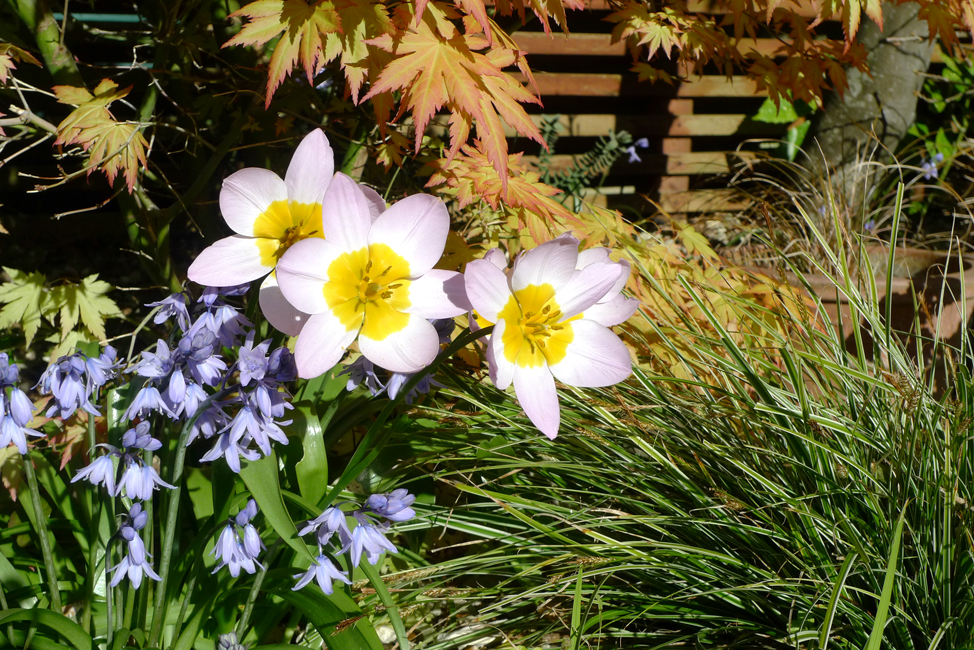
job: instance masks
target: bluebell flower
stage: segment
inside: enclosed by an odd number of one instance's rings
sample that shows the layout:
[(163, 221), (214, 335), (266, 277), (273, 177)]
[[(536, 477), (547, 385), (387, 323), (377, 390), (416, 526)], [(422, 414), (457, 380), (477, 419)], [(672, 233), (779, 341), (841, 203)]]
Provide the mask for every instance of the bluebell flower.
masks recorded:
[[(220, 534), (211, 552), (220, 562), (212, 572), (215, 573), (224, 566), (228, 567), (232, 577), (238, 577), (241, 569), (251, 574), (255, 573), (257, 566), (262, 566), (257, 559), (260, 552), (265, 548), (255, 527), (249, 522), (257, 513), (258, 509), (255, 501), (250, 499), (246, 507), (237, 513), (235, 517), (230, 518)], [(243, 533), (241, 538), (241, 528)]]
[(115, 535), (126, 543), (126, 554), (118, 565), (109, 569), (113, 574), (111, 582), (112, 587), (116, 586), (127, 576), (134, 588), (139, 588), (144, 574), (154, 581), (161, 581), (160, 577), (156, 574), (149, 563), (150, 556), (145, 549), (144, 545), (137, 531), (141, 530), (147, 522), (147, 514), (142, 509), (141, 504), (135, 503), (129, 510), (128, 514), (124, 516), (125, 521)]
[(147, 350), (142, 352), (140, 361), (135, 364), (130, 371), (142, 377), (153, 379), (161, 379), (167, 377), (172, 371), (176, 363), (172, 353), (165, 341), (158, 338), (156, 346), (155, 353)]
[(287, 347), (280, 347), (271, 352), (268, 361), (266, 375), (279, 383), (287, 383), (297, 379), (297, 369), (293, 354)]
[(122, 446), (129, 449), (137, 449), (153, 451), (158, 450), (161, 446), (161, 442), (151, 436), (150, 425), (148, 421), (142, 421), (135, 426), (124, 433), (122, 439)]
[(352, 513), (359, 524), (352, 531), (349, 547), (353, 566), (357, 567), (361, 559), (362, 553), (366, 554), (367, 559), (371, 565), (377, 564), (383, 552), (398, 553), (397, 548), (384, 536), (379, 527), (361, 512)]
[(10, 364), (6, 353), (0, 353), (0, 388), (16, 385), (19, 381), (19, 367), (15, 364)]
[(237, 366), (240, 374), (239, 381), (241, 386), (248, 386), (252, 381), (256, 383), (263, 379), (268, 369), (268, 362), (267, 353), (270, 344), (270, 340), (265, 341), (253, 348), (253, 338), (251, 333), (244, 345), (239, 348)]
[[(6, 410), (13, 419), (19, 426), (24, 427), (30, 422), (33, 417), (34, 407), (30, 400), (24, 392), (17, 387), (13, 387), (10, 392), (8, 399), (9, 405)], [(0, 399), (0, 415), (4, 414), (2, 399)]]
[(925, 180), (935, 179), (939, 177), (939, 171), (937, 165), (943, 161), (943, 153), (939, 152), (929, 160), (924, 160), (921, 165), (921, 169)]
[(238, 441), (233, 439), (229, 432), (225, 432), (220, 434), (215, 445), (208, 453), (201, 457), (201, 461), (208, 462), (213, 461), (221, 457), (223, 457), (232, 471), (239, 473), (241, 468), (240, 461), (240, 457), (253, 462), (261, 457), (257, 451), (246, 448), (250, 440), (242, 441)]
[(415, 516), (415, 511), (410, 507), (415, 501), (416, 497), (403, 488), (399, 488), (389, 493), (370, 495), (366, 501), (365, 507), (378, 515), (395, 522), (407, 521)]
[(41, 433), (32, 429), (19, 425), (14, 417), (10, 415), (4, 415), (0, 421), (0, 449), (5, 448), (12, 443), (16, 446), (21, 455), (27, 455), (27, 441), (26, 436), (43, 437)]
[(185, 336), (180, 342), (178, 348), (180, 355), (179, 361), (184, 363), (195, 381), (201, 384), (214, 386), (220, 383), (227, 368), (226, 364), (218, 354), (217, 339), (215, 334), (206, 330), (202, 330), (190, 335)]
[(216, 646), (216, 650), (247, 650), (246, 646), (239, 643), (237, 635), (233, 632), (230, 633), (219, 635)]
[(161, 324), (174, 317), (178, 326), (182, 332), (186, 332), (190, 326), (190, 317), (188, 309), (188, 297), (183, 293), (175, 293), (161, 301), (149, 303), (145, 306), (152, 307), (160, 307), (159, 311), (155, 315), (153, 321), (156, 325)]
[(117, 496), (124, 491), (124, 495), (130, 499), (143, 501), (151, 499), (153, 490), (158, 487), (165, 487), (172, 490), (176, 487), (162, 480), (154, 468), (136, 457), (129, 455), (124, 455), (122, 460), (126, 462), (126, 467), (113, 496)]
[(54, 402), (46, 412), (47, 417), (53, 417), (58, 413), (62, 419), (70, 418), (78, 408), (82, 408), (89, 414), (97, 416), (101, 414), (90, 401), (90, 393), (93, 386), (86, 378), (86, 372), (85, 355), (78, 353), (63, 357), (46, 369), (35, 387), (40, 386), (43, 393), (53, 394)]
[(108, 454), (100, 456), (92, 461), (88, 466), (79, 470), (71, 480), (71, 484), (81, 480), (86, 480), (94, 486), (104, 485), (109, 494), (113, 495), (117, 494), (115, 478), (116, 472), (113, 457), (117, 455), (115, 448), (108, 445), (102, 445), (110, 450)]
[(335, 565), (332, 560), (323, 554), (320, 554), (316, 559), (316, 563), (309, 567), (309, 568), (304, 574), (295, 574), (293, 577), (298, 580), (297, 584), (291, 590), (299, 590), (303, 588), (313, 580), (317, 582), (322, 591), (327, 595), (333, 594), (333, 582), (336, 580), (345, 584), (351, 584), (346, 572), (340, 571)]
[(88, 388), (90, 393), (95, 388), (102, 388), (108, 381), (116, 376), (118, 371), (124, 364), (116, 360), (117, 353), (111, 345), (106, 345), (98, 357), (88, 357), (84, 354), (85, 363), (89, 384)]
[(338, 506), (331, 506), (323, 511), (323, 513), (316, 518), (308, 521), (298, 534), (302, 536), (315, 531), (319, 546), (326, 546), (334, 533), (338, 533), (342, 544), (351, 540), (351, 533), (348, 527), (345, 514)]
[(254, 325), (233, 307), (218, 299), (218, 292), (210, 291), (211, 287), (207, 287), (200, 300), (206, 307), (206, 311), (197, 318), (188, 331), (186, 335), (193, 335), (200, 331), (207, 330), (215, 335), (221, 346), (228, 347), (234, 347), (237, 341), (244, 333), (246, 328), (250, 328)]
[(871, 219), (863, 224), (863, 230), (866, 232), (870, 232), (874, 230), (876, 226), (875, 220)]
[(349, 364), (340, 372), (338, 376), (347, 375), (349, 376), (346, 386), (346, 391), (352, 391), (363, 383), (374, 397), (382, 393), (385, 389), (385, 387), (375, 372), (375, 368), (374, 364), (363, 356), (359, 356), (356, 360)]
[[(223, 411), (219, 404), (211, 404), (208, 408), (201, 413), (193, 422), (190, 428), (187, 444), (192, 443), (198, 436), (202, 435), (204, 439), (209, 439), (223, 431), (229, 422), (229, 419)], [(187, 417), (193, 417), (193, 415), (187, 415)]]
[(129, 421), (138, 418), (145, 418), (153, 412), (158, 412), (163, 413), (173, 419), (178, 418), (165, 401), (157, 388), (151, 384), (146, 384), (139, 391), (133, 401), (126, 410), (123, 416), (124, 419)]
[(631, 145), (624, 149), (624, 153), (630, 154), (629, 155), (628, 163), (642, 162), (641, 158), (636, 151), (637, 148), (648, 148), (649, 142), (647, 138), (640, 138)]
[[(412, 378), (415, 373), (392, 373), (386, 385), (386, 391), (389, 398), (394, 400), (407, 382)], [(456, 325), (454, 319), (438, 319), (430, 321), (439, 335), (439, 341), (441, 345), (449, 344), (452, 339), (452, 334)], [(413, 400), (421, 394), (428, 394), (432, 386), (443, 387), (441, 384), (432, 379), (430, 375), (426, 374), (409, 392), (404, 399), (407, 404), (411, 404)]]

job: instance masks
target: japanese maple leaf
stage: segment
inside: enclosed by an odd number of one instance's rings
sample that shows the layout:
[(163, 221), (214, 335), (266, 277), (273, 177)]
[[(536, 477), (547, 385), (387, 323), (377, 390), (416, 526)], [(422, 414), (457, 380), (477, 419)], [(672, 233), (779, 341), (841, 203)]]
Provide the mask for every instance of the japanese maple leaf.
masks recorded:
[(280, 35), (269, 64), (265, 103), (265, 108), (269, 106), (274, 93), (298, 62), (302, 64), (310, 84), (318, 69), (325, 61), (321, 35), (341, 31), (341, 22), (333, 2), (329, 0), (320, 0), (310, 5), (302, 0), (257, 0), (234, 12), (230, 17), (246, 17), (251, 21), (222, 47), (241, 45), (260, 46)]
[(26, 51), (9, 43), (0, 43), (0, 83), (7, 83), (9, 72), (17, 67), (13, 61), (21, 61), (31, 63), (41, 67), (41, 63), (32, 55)]
[(670, 16), (663, 12), (650, 12), (644, 4), (630, 6), (609, 16), (606, 20), (618, 23), (612, 32), (613, 42), (617, 42), (628, 38), (636, 47), (645, 45), (648, 49), (648, 58), (652, 58), (657, 51), (662, 49), (668, 58), (674, 48), (680, 50), (683, 46), (682, 31), (676, 23)]
[(957, 41), (953, 17), (950, 11), (950, 7), (944, 3), (934, 0), (927, 3), (921, 3), (921, 7), (918, 13), (918, 18), (926, 20), (929, 26), (929, 32), (931, 40), (939, 36), (943, 42), (948, 45), (954, 45)]
[(461, 208), (483, 199), (494, 210), (506, 209), (516, 219), (522, 228), (528, 228), (537, 244), (550, 239), (553, 232), (566, 227), (576, 227), (581, 225), (581, 221), (563, 205), (551, 198), (562, 191), (541, 182), (539, 174), (521, 161), (522, 153), (509, 155), (506, 168), (508, 177), (504, 184), (482, 141), (475, 141), (473, 146), (465, 144), (454, 160), (442, 159), (433, 164), (435, 170), (426, 187), (445, 185), (456, 198)]
[(394, 55), (393, 61), (385, 67), (367, 95), (366, 99), (400, 90), (402, 94), (401, 103), (412, 111), (416, 126), (415, 147), (419, 150), (425, 129), (433, 115), (445, 105), (453, 114), (450, 127), (451, 141), (450, 159), (458, 152), (470, 133), (471, 124), (475, 124), (479, 138), (506, 191), (508, 156), (501, 117), (518, 132), (542, 144), (544, 138), (519, 104), (528, 102), (541, 103), (501, 69), (516, 62), (513, 53), (505, 49), (492, 50), (485, 55), (477, 51), (486, 47), (485, 39), (461, 35), (450, 23), (439, 20), (429, 6), (418, 26), (409, 21), (409, 29), (375, 39), (371, 42)]
[(101, 167), (111, 183), (122, 171), (130, 194), (134, 189), (139, 170), (145, 166), (147, 142), (142, 135), (140, 126), (132, 123), (117, 122), (109, 110), (111, 103), (126, 96), (132, 87), (120, 90), (114, 81), (105, 78), (95, 89), (93, 94), (80, 87), (56, 85), (53, 89), (60, 103), (78, 106), (58, 126), (58, 137), (54, 144), (79, 144), (88, 154), (89, 175), (96, 167)]
[(389, 55), (376, 47), (368, 44), (369, 40), (384, 34), (393, 32), (394, 28), (384, 5), (373, 0), (343, 0), (336, 5), (343, 30), (326, 34), (324, 42), (325, 61), (330, 61), (340, 56), (340, 62), (348, 83), (347, 90), (354, 104), (358, 103), (363, 84), (368, 80), (374, 80), (380, 70), (389, 60)]

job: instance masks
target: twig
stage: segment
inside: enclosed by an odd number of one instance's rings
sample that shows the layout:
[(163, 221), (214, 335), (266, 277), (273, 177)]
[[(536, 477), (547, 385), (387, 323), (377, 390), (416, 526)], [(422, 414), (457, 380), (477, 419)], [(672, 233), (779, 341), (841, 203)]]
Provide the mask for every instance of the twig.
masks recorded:
[(57, 127), (51, 123), (38, 116), (31, 111), (22, 109), (16, 106), (11, 106), (10, 110), (15, 113), (18, 117), (0, 119), (0, 128), (7, 126), (13, 126), (31, 124), (53, 134), (57, 134)]

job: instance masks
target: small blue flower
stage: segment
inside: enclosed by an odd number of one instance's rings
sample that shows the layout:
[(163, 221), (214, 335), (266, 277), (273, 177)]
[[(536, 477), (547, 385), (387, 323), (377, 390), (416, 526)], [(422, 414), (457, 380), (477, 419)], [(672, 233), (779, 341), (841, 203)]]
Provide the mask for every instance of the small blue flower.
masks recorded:
[(86, 367), (84, 355), (78, 353), (63, 357), (46, 369), (35, 387), (40, 386), (43, 393), (51, 393), (54, 398), (54, 403), (46, 413), (47, 417), (53, 417), (57, 412), (63, 420), (71, 417), (78, 408), (82, 408), (91, 415), (101, 415), (90, 401), (90, 393), (93, 386), (90, 382), (86, 381)]
[(122, 476), (113, 496), (117, 496), (124, 491), (126, 497), (132, 500), (139, 500), (144, 501), (152, 498), (153, 490), (157, 487), (165, 487), (173, 490), (174, 486), (162, 480), (154, 468), (133, 456), (124, 455), (123, 460), (126, 464), (126, 468)]
[(924, 179), (927, 180), (939, 178), (939, 173), (937, 165), (943, 161), (943, 153), (939, 152), (929, 160), (923, 160), (921, 167)]
[(184, 363), (193, 378), (200, 384), (214, 386), (220, 383), (227, 368), (226, 364), (218, 354), (217, 337), (214, 333), (206, 330), (202, 330), (183, 337), (178, 346), (178, 350), (180, 354), (179, 361)]
[(630, 146), (624, 149), (624, 153), (629, 154), (628, 164), (629, 163), (643, 162), (636, 150), (638, 148), (648, 148), (649, 142), (647, 138), (641, 138), (637, 140)]
[(141, 585), (143, 574), (156, 581), (162, 580), (154, 571), (149, 563), (150, 556), (145, 549), (144, 545), (137, 531), (142, 529), (147, 521), (147, 514), (142, 509), (141, 504), (135, 503), (129, 510), (124, 523), (115, 535), (126, 542), (127, 553), (118, 565), (109, 569), (114, 573), (110, 585), (114, 588), (127, 576), (135, 589)]
[(219, 635), (217, 643), (216, 650), (247, 650), (246, 646), (238, 642), (238, 636), (233, 632), (230, 633)]
[(10, 364), (6, 353), (0, 353), (0, 389), (9, 386), (15, 386), (19, 381), (19, 367), (15, 364)]
[(137, 393), (135, 398), (126, 410), (122, 418), (129, 421), (138, 418), (145, 418), (153, 412), (159, 412), (167, 415), (172, 419), (176, 419), (177, 415), (170, 408), (163, 399), (158, 389), (151, 384), (147, 384)]
[(243, 445), (238, 441), (233, 439), (229, 432), (225, 432), (220, 434), (214, 447), (208, 453), (201, 457), (201, 461), (208, 462), (213, 461), (221, 457), (223, 457), (232, 471), (239, 474), (241, 468), (240, 461), (241, 457), (249, 461), (260, 459), (260, 455), (257, 451), (246, 448), (249, 440), (243, 441)]
[(410, 507), (415, 501), (416, 497), (403, 488), (384, 494), (373, 494), (366, 500), (365, 507), (374, 513), (394, 522), (407, 521), (416, 515), (415, 511)]
[[(257, 560), (259, 554), (265, 547), (259, 536), (256, 529), (250, 521), (257, 513), (258, 509), (255, 501), (250, 499), (246, 507), (237, 513), (235, 517), (229, 519), (219, 536), (211, 553), (220, 562), (213, 572), (219, 571), (222, 567), (227, 566), (232, 576), (237, 578), (241, 569), (251, 574), (255, 573), (257, 566), (262, 566)], [(239, 528), (243, 530), (242, 540)]]
[(110, 495), (117, 495), (115, 479), (115, 468), (113, 460), (113, 456), (117, 456), (117, 451), (114, 447), (103, 445), (109, 448), (110, 452), (95, 459), (86, 467), (79, 470), (71, 480), (71, 484), (81, 480), (86, 480), (94, 486), (104, 485)]
[(136, 449), (154, 451), (161, 448), (161, 442), (151, 436), (149, 421), (142, 421), (135, 426), (124, 433), (122, 439), (122, 446), (131, 449)]
[(43, 437), (43, 434), (18, 424), (14, 417), (7, 415), (0, 419), (0, 449), (5, 448), (12, 443), (16, 446), (21, 455), (27, 455), (27, 441), (26, 436)]
[(303, 588), (313, 580), (317, 582), (322, 591), (327, 595), (333, 594), (333, 582), (336, 580), (345, 584), (351, 584), (346, 572), (340, 571), (334, 564), (331, 559), (322, 554), (316, 558), (316, 562), (304, 574), (295, 574), (293, 577), (298, 580), (297, 584), (291, 590), (299, 590)]
[(325, 546), (334, 534), (338, 532), (342, 545), (351, 539), (351, 533), (347, 525), (346, 514), (337, 505), (328, 508), (316, 518), (308, 521), (304, 527), (299, 531), (299, 537), (315, 531), (319, 546)]
[(85, 356), (85, 363), (89, 384), (89, 393), (94, 388), (100, 388), (117, 375), (117, 370), (121, 368), (124, 364), (116, 361), (116, 351), (112, 346), (106, 345), (100, 355), (94, 358)]
[(871, 219), (863, 224), (863, 230), (866, 232), (870, 232), (874, 230), (876, 226), (875, 220)]
[(349, 376), (346, 386), (346, 391), (352, 391), (364, 382), (373, 397), (382, 393), (385, 388), (381, 381), (376, 374), (374, 364), (363, 356), (359, 356), (356, 360), (349, 364), (340, 372), (338, 376), (347, 375)]
[(160, 307), (159, 311), (155, 315), (153, 321), (156, 325), (166, 322), (169, 318), (174, 317), (181, 331), (186, 332), (190, 326), (190, 317), (188, 309), (188, 297), (183, 293), (175, 293), (161, 301), (149, 303), (145, 306), (152, 307)]
[[(34, 408), (33, 405), (25, 393), (18, 388), (15, 387), (11, 389), (9, 397), (9, 406), (8, 410), (10, 415), (19, 426), (26, 427), (33, 417)], [(0, 415), (3, 415), (3, 409), (2, 400), (0, 400)]]
[(352, 513), (359, 523), (352, 532), (350, 544), (350, 549), (353, 566), (358, 567), (363, 551), (371, 565), (377, 564), (383, 552), (398, 553), (396, 547), (383, 535), (378, 526), (361, 513)]

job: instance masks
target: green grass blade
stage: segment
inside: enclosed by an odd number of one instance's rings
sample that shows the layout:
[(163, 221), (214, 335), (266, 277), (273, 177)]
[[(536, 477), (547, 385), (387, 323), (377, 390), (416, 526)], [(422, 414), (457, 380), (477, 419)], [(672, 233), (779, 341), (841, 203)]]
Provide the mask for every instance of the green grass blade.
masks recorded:
[(893, 536), (883, 587), (872, 630), (866, 646), (865, 650), (879, 650), (882, 644), (883, 637), (893, 590), (896, 580), (896, 574), (906, 510), (905, 506), (897, 521)]

